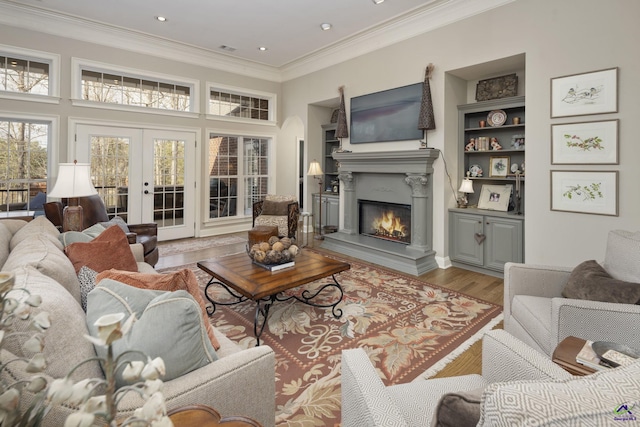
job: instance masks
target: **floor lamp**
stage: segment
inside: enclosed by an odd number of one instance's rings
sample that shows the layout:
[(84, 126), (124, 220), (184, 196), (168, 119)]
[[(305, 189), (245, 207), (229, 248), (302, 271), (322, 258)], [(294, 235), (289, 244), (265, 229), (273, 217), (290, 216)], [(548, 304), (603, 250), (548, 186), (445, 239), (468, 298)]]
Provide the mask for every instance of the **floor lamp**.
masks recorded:
[(60, 198), (68, 198), (68, 206), (65, 207), (63, 213), (63, 231), (82, 231), (83, 227), (83, 209), (78, 203), (78, 198), (97, 194), (97, 191), (91, 183), (90, 164), (86, 163), (78, 163), (75, 160), (74, 163), (60, 163), (57, 180), (52, 190), (48, 194), (49, 197)]
[(314, 159), (310, 164), (310, 166), (307, 175), (312, 176), (319, 180), (319, 233), (314, 233), (314, 239), (319, 240), (323, 240), (324, 238), (322, 231), (322, 195), (323, 179), (324, 173), (321, 168), (320, 164)]

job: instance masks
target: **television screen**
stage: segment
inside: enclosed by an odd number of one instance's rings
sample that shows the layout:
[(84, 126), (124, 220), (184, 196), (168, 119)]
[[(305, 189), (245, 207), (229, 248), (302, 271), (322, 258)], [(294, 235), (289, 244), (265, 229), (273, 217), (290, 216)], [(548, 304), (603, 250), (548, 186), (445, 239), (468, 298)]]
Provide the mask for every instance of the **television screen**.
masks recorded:
[(351, 118), (350, 143), (355, 144), (360, 143), (411, 140), (418, 140), (422, 138), (424, 132), (418, 128), (418, 124), (422, 94), (423, 82), (402, 87), (351, 98)]

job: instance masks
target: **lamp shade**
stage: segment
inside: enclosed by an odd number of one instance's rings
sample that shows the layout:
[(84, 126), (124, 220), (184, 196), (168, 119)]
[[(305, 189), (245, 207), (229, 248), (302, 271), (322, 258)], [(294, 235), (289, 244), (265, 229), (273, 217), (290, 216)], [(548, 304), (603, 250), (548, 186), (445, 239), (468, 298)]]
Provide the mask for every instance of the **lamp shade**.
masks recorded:
[(72, 198), (83, 197), (97, 194), (97, 191), (91, 183), (90, 164), (86, 163), (75, 163), (63, 163), (59, 164), (58, 176), (55, 184), (52, 190), (48, 192), (48, 196), (59, 198)]
[(462, 182), (460, 187), (458, 191), (462, 193), (474, 193), (472, 180), (465, 178)]
[(310, 163), (310, 166), (307, 175), (310, 176), (320, 176), (324, 175), (324, 173), (321, 168), (320, 163), (315, 160)]

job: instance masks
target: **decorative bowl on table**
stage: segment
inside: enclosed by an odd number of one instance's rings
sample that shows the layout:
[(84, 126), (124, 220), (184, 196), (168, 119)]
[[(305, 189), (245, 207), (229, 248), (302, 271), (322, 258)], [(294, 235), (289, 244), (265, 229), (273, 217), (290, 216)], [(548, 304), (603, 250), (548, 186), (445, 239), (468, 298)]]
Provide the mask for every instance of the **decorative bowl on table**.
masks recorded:
[(274, 236), (270, 238), (268, 242), (262, 242), (254, 244), (251, 248), (247, 246), (247, 252), (250, 258), (256, 263), (263, 265), (278, 265), (291, 263), (299, 252), (299, 248), (297, 245), (293, 244), (291, 239), (287, 237), (279, 238)]

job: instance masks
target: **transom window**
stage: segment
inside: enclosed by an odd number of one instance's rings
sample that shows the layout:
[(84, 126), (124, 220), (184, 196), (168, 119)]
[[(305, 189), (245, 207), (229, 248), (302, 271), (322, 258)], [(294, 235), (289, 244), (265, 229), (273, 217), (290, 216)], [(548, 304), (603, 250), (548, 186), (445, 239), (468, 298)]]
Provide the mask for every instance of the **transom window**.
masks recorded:
[(43, 206), (46, 201), (48, 166), (48, 154), (50, 135), (50, 123), (15, 119), (4, 119), (0, 117), (0, 211), (44, 210)]
[(264, 122), (272, 122), (275, 108), (275, 94), (264, 93), (256, 92), (244, 89), (226, 87), (209, 83), (208, 88), (209, 98), (207, 108), (209, 114), (218, 118), (235, 119)]
[(80, 104), (84, 106), (88, 106), (117, 109), (134, 110), (152, 113), (198, 113), (198, 81), (190, 79), (118, 67), (74, 58), (72, 71), (74, 75), (72, 95), (75, 104), (79, 101), (90, 101)]
[(270, 178), (269, 157), (269, 152), (270, 139), (266, 138), (231, 136), (225, 136), (211, 133), (209, 137), (209, 218), (216, 218), (237, 216), (239, 212), (245, 215), (251, 215), (251, 210), (254, 202), (261, 200), (265, 197), (268, 191)]
[(51, 103), (60, 101), (56, 98), (59, 94), (58, 87), (59, 55), (8, 46), (0, 45), (0, 98), (7, 98)]

